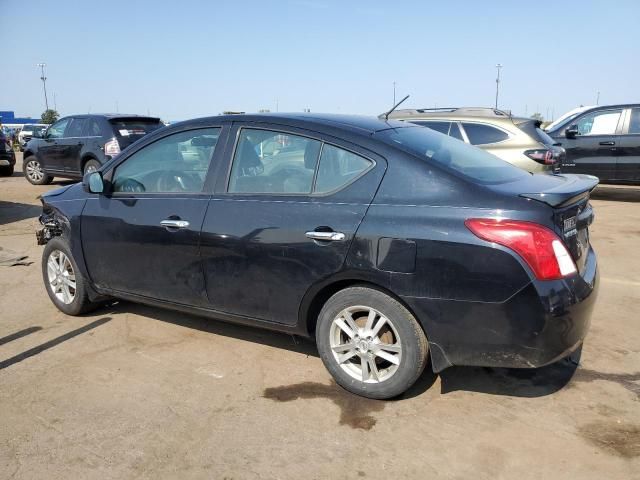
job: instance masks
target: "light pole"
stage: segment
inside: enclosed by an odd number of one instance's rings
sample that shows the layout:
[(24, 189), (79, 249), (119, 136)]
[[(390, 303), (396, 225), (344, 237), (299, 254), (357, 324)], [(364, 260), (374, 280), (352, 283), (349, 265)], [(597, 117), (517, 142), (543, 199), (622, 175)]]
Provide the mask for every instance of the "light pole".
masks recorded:
[(495, 109), (499, 108), (498, 107), (499, 90), (500, 78), (500, 69), (504, 66), (500, 64), (495, 65), (497, 69), (496, 86), (495, 106)]
[(599, 105), (600, 91), (597, 91), (596, 105)]
[(41, 68), (41, 76), (40, 78), (43, 82), (43, 87), (45, 99), (45, 102), (46, 110), (49, 110), (48, 106), (48, 102), (46, 88), (46, 78), (45, 74), (44, 69), (46, 65), (45, 63), (39, 63), (35, 65)]

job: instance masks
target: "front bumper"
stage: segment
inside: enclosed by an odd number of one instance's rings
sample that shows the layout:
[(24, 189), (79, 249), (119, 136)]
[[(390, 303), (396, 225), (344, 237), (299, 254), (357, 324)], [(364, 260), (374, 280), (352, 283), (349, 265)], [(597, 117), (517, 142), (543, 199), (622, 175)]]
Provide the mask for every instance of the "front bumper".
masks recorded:
[(529, 368), (540, 367), (554, 362), (569, 355), (581, 346), (589, 328), (591, 315), (596, 298), (599, 285), (597, 262), (594, 251), (590, 248), (585, 266), (581, 274), (563, 280), (551, 281), (534, 281), (504, 302), (497, 303), (456, 301), (413, 297), (404, 299), (421, 321), (429, 339), (434, 370), (438, 372), (451, 365), (467, 365), (516, 368)]

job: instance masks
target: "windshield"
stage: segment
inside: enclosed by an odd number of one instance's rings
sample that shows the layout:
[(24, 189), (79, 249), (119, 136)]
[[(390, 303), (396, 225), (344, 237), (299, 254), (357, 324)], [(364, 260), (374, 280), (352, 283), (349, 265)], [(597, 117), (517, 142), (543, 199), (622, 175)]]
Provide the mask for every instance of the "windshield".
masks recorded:
[(467, 178), (477, 183), (488, 184), (504, 183), (520, 179), (527, 176), (526, 172), (482, 150), (432, 130), (420, 127), (410, 127), (385, 130), (377, 133), (376, 136), (386, 143), (398, 147), (403, 150), (435, 163), (449, 171)]

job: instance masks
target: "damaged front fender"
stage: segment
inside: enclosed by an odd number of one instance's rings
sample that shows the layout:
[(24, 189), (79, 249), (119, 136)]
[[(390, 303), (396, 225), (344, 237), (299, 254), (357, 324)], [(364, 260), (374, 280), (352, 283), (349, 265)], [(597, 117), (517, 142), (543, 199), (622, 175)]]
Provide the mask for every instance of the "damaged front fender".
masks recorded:
[(50, 241), (53, 237), (62, 235), (62, 227), (59, 221), (53, 213), (43, 214), (38, 218), (40, 222), (44, 227), (36, 231), (36, 237), (38, 245), (44, 245)]

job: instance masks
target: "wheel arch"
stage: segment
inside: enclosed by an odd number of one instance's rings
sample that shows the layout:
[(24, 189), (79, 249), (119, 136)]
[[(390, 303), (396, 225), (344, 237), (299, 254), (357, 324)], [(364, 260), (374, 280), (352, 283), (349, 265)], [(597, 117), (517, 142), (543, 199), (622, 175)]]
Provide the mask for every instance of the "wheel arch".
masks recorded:
[(413, 315), (424, 332), (429, 343), (429, 354), (433, 371), (437, 373), (452, 365), (445, 352), (439, 344), (432, 341), (429, 334), (428, 321), (417, 316), (413, 308), (378, 279), (356, 276), (335, 278), (309, 290), (301, 303), (299, 314), (299, 330), (313, 339), (318, 316), (323, 306), (330, 297), (339, 291), (349, 287), (360, 286), (371, 288), (390, 296), (397, 301)]
[(81, 157), (80, 164), (80, 172), (83, 172), (86, 164), (89, 160), (94, 160), (101, 164), (102, 164), (95, 154), (91, 152), (87, 152)]
[[(353, 276), (336, 278), (322, 283), (323, 284), (310, 289), (302, 300), (299, 315), (299, 324), (302, 330), (311, 337), (314, 335), (318, 315), (326, 301), (337, 292), (350, 287), (359, 286), (366, 287), (380, 291), (396, 300), (412, 314), (417, 319), (415, 313), (409, 305), (381, 282), (375, 279), (365, 277)], [(428, 334), (421, 322), (418, 321), (428, 337)]]

